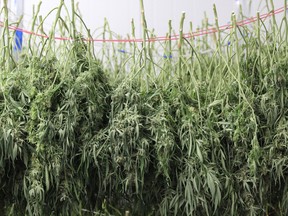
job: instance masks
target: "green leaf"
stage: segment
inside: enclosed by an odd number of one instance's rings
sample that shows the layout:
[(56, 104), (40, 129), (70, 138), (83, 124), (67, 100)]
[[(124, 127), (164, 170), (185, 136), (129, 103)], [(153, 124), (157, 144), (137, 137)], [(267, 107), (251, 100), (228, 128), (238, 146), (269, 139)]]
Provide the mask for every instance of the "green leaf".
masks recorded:
[(207, 181), (209, 189), (213, 199), (214, 199), (215, 195), (215, 184), (214, 180), (212, 176), (208, 171), (207, 173)]
[(201, 163), (203, 163), (203, 157), (200, 149), (198, 143), (196, 145), (196, 149), (197, 155)]
[(216, 106), (223, 103), (223, 99), (219, 99), (221, 100), (216, 100), (209, 104), (208, 107), (209, 108), (215, 106)]

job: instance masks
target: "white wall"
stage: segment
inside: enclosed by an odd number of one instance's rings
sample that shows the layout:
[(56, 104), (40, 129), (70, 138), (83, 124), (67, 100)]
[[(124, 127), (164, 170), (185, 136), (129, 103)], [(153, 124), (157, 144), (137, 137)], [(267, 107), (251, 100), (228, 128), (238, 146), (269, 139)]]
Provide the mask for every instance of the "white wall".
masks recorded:
[[(182, 11), (186, 11), (185, 32), (189, 32), (189, 22), (192, 21), (194, 27), (200, 26), (205, 10), (209, 18), (209, 22), (214, 23), (213, 7), (213, 3), (215, 3), (217, 7), (219, 19), (219, 24), (225, 24), (230, 21), (231, 13), (237, 10), (237, 0), (156, 0), (144, 0), (146, 16), (149, 29), (154, 28), (158, 36), (165, 35), (168, 29), (168, 20), (172, 19), (172, 24), (175, 30), (179, 30), (179, 24)], [(131, 32), (131, 27), (130, 22), (133, 17), (135, 20), (137, 37), (141, 36), (140, 7), (139, 0), (104, 0), (100, 1), (94, 0), (78, 0), (80, 10), (87, 25), (90, 28), (92, 32), (103, 25), (104, 17), (108, 19), (111, 29), (119, 35), (125, 35)], [(33, 14), (32, 6), (38, 4), (40, 0), (24, 0), (24, 27), (28, 28)], [(44, 16), (51, 10), (59, 4), (59, 0), (42, 0), (42, 5), (40, 14)], [(252, 5), (250, 14), (246, 11), (247, 15), (256, 15), (257, 10), (266, 12), (265, 8), (260, 4), (261, 0), (252, 1)], [(52, 24), (56, 14), (52, 14), (45, 23), (45, 29), (48, 31)], [(283, 6), (284, 2), (283, 0), (274, 0), (275, 8)], [(70, 10), (70, 1), (66, 0), (68, 8)], [(248, 2), (252, 0), (238, 0), (239, 1)]]

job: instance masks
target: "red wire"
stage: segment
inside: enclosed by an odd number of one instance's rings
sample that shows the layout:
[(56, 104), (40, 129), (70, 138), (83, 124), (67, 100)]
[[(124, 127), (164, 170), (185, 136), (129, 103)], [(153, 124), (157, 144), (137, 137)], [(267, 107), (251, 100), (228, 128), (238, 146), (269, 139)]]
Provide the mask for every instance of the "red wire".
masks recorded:
[[(101, 39), (85, 38), (87, 39), (83, 39), (88, 42), (91, 41), (95, 42), (99, 42), (126, 43), (139, 42), (143, 42), (143, 39), (137, 38), (139, 39)], [(218, 32), (217, 31), (217, 30), (214, 26), (213, 28), (209, 28), (195, 31), (196, 32), (182, 34), (185, 38), (189, 38), (206, 35), (214, 33)], [(147, 42), (165, 41), (172, 40), (170, 41), (177, 40), (178, 40), (180, 36), (179, 34), (176, 34), (170, 37), (164, 36), (150, 38), (145, 41)], [(11, 30), (20, 31), (27, 34), (36, 36), (44, 38), (50, 38), (47, 35), (34, 32), (21, 28), (13, 26), (9, 26), (7, 27)], [(260, 19), (265, 19), (269, 17), (280, 13), (284, 11), (285, 9), (286, 8), (282, 7), (271, 12), (260, 15)], [(257, 16), (256, 16), (240, 21), (236, 23), (238, 26), (244, 26), (253, 23), (257, 21)], [(232, 28), (232, 24), (227, 24), (219, 27), (219, 31), (224, 31)], [(54, 39), (62, 41), (73, 40), (73, 38), (55, 36)], [(3, 22), (0, 21), (0, 26), (2, 27), (4, 26)]]
[[(205, 30), (199, 30), (195, 32), (191, 33), (187, 33), (183, 35), (187, 38), (191, 38), (192, 37), (205, 35), (217, 32), (216, 28), (215, 27), (213, 28), (209, 28)], [(247, 25), (253, 23), (257, 21), (257, 16), (253, 17), (240, 21), (236, 23), (238, 26), (242, 26)], [(260, 15), (260, 19), (266, 19), (266, 18), (280, 13), (284, 11), (284, 7), (283, 7), (276, 10), (273, 11), (275, 12), (272, 12)], [(227, 24), (219, 27), (220, 32), (221, 31), (224, 31), (232, 28), (232, 26), (231, 24)], [(188, 36), (185, 36), (186, 35)]]

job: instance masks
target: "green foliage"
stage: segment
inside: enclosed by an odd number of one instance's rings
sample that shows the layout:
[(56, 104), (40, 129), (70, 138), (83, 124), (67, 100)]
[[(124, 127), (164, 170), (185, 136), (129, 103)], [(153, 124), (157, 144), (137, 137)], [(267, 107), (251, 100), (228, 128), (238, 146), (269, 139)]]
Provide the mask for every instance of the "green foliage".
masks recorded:
[[(288, 195), (288, 147), (287, 84), (288, 76), (287, 22), (285, 16), (279, 28), (273, 21), (271, 34), (260, 20), (255, 24), (255, 30), (236, 26), (234, 18), (230, 35), (220, 39), (224, 34), (213, 35), (210, 41), (208, 36), (195, 40), (181, 39), (181, 44), (169, 42), (158, 45), (170, 54), (177, 50), (179, 57), (162, 59), (155, 57), (159, 47), (149, 42), (139, 45), (130, 43), (131, 56), (120, 54), (115, 50), (127, 48), (125, 44), (112, 45), (111, 50), (103, 48), (100, 61), (94, 57), (93, 42), (84, 40), (77, 33), (75, 16), (79, 17), (77, 11), (73, 11), (73, 17), (64, 26), (60, 11), (63, 5), (61, 1), (54, 28), (60, 25), (62, 34), (73, 35), (74, 40), (56, 43), (52, 37), (39, 42), (37, 53), (32, 42), (38, 39), (32, 35), (29, 40), (30, 47), (16, 60), (10, 56), (12, 44), (5, 45), (6, 39), (2, 38), (2, 48), (5, 54), (0, 59), (1, 66), (0, 79), (0, 212), (7, 215), (123, 215), (126, 210), (133, 215), (287, 215)], [(151, 36), (146, 23), (143, 35)], [(213, 51), (207, 54), (202, 52), (204, 47)], [(222, 46), (228, 41), (232, 43), (228, 46)], [(261, 38), (259, 33), (266, 36)]]

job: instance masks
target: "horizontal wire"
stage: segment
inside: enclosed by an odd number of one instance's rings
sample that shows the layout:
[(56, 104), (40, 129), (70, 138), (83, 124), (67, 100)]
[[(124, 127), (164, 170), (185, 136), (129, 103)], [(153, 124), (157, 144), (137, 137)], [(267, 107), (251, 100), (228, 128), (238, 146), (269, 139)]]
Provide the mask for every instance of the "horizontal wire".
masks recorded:
[[(101, 39), (85, 38), (82, 40), (89, 42), (99, 42), (106, 43), (104, 42), (121, 43), (135, 43), (144, 42), (143, 38), (127, 39)], [(198, 30), (194, 32), (188, 33), (183, 34), (183, 37), (187, 38), (192, 38), (194, 37), (206, 35), (218, 32), (218, 30), (214, 27), (215, 28), (210, 28), (203, 30)], [(169, 36), (171, 37), (163, 36), (155, 37), (147, 39), (146, 38), (145, 42), (170, 41), (179, 40), (180, 35), (175, 34), (177, 35)], [(8, 26), (9, 30), (19, 31), (27, 34), (36, 36), (44, 38), (50, 38), (50, 37), (44, 34), (39, 33), (30, 31), (23, 28), (18, 27), (14, 26)], [(260, 15), (260, 19), (265, 19), (272, 16), (280, 13), (284, 11), (285, 9), (286, 8), (282, 7), (270, 12)], [(236, 23), (236, 25), (241, 26), (243, 26), (256, 22), (258, 18), (255, 16), (243, 20)], [(69, 40), (73, 41), (74, 39), (70, 37), (64, 37), (56, 36), (52, 38), (56, 40), (65, 41)], [(219, 27), (219, 31), (224, 31), (232, 28), (234, 27), (230, 24), (226, 24)], [(0, 27), (4, 27), (4, 25), (2, 21), (0, 21)]]

